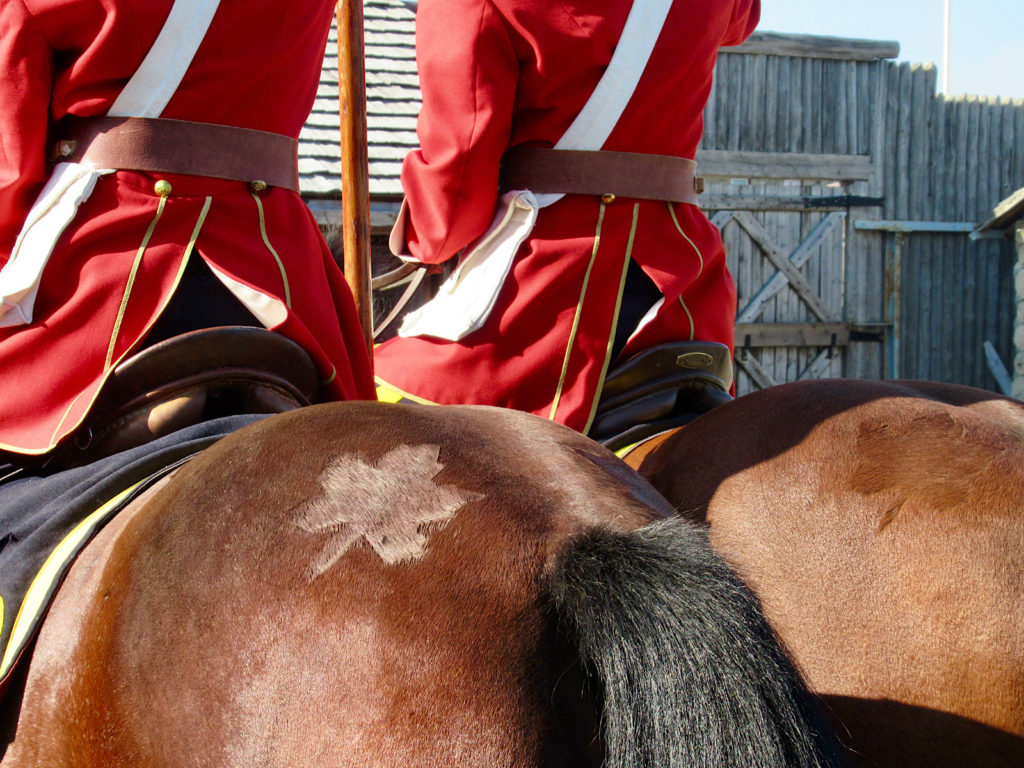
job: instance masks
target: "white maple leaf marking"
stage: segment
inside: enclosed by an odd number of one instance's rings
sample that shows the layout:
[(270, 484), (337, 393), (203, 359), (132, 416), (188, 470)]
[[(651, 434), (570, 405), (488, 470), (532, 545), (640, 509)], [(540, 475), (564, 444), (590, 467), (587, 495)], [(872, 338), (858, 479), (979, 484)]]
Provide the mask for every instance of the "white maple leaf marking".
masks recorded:
[(485, 495), (480, 493), (437, 484), (434, 479), (444, 466), (439, 461), (440, 445), (423, 444), (415, 446), (399, 445), (372, 465), (355, 456), (342, 456), (326, 468), (319, 479), (323, 492), (299, 507), (296, 523), (301, 529), (314, 534), (331, 533), (331, 538), (308, 568), (308, 575), (312, 580), (326, 572), (353, 546), (363, 538), (386, 563), (393, 564), (422, 557), (426, 552), (426, 527), (445, 525), (462, 506)]

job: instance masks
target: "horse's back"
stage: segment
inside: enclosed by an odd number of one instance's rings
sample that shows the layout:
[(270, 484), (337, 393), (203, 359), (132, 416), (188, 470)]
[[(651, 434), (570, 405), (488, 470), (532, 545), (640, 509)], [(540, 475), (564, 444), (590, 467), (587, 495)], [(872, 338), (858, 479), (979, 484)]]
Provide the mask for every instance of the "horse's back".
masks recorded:
[(701, 528), (677, 518), (653, 488), (596, 443), (543, 419), (500, 409), (350, 403), (316, 406), (265, 419), (225, 438), (199, 455), (93, 544), (72, 568), (39, 638), (20, 701), (20, 720), (4, 765), (155, 768), (190, 766), (423, 766), (478, 765), (524, 768), (717, 765), (739, 768), (816, 767), (829, 764), (831, 743), (804, 688), (752, 597), (711, 549)]
[[(626, 531), (660, 517), (649, 505), (657, 496), (637, 478), (608, 475), (609, 457), (566, 430), (524, 423), (513, 413), (496, 421), (477, 409), (439, 409), (335, 403), (268, 419), (224, 439), (192, 461), (89, 546), (73, 568), (41, 632), (20, 705), (19, 729), (4, 765), (149, 766), (335, 766), (480, 764), (518, 766), (597, 764), (596, 718), (569, 649), (559, 636), (547, 598), (536, 586), (547, 577), (565, 540), (598, 523)], [(602, 488), (616, 503), (595, 503), (593, 490)]]
[(826, 695), (833, 712), (849, 727), (867, 765), (964, 765), (1003, 765), (1024, 759), (1024, 404), (969, 388), (930, 383), (829, 381), (779, 386), (737, 399), (684, 428), (647, 457), (639, 469), (681, 511), (709, 523), (711, 541), (762, 599), (767, 614), (817, 693)]

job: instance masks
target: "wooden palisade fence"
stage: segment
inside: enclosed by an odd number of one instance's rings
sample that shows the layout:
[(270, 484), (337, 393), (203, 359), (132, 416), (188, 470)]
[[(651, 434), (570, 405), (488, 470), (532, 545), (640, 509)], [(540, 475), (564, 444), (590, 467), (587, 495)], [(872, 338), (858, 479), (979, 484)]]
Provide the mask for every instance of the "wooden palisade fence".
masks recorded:
[(897, 44), (760, 34), (743, 46), (720, 55), (699, 161), (714, 183), (705, 202), (713, 219), (722, 226), (739, 292), (737, 352), (740, 391), (804, 377), (925, 378), (996, 388), (985, 361), (984, 342), (989, 340), (1006, 359), (1011, 359), (1014, 312), (1012, 244), (996, 240), (971, 240), (969, 234), (997, 202), (1024, 183), (1024, 103), (962, 96), (950, 99), (937, 94), (934, 67), (892, 62)]

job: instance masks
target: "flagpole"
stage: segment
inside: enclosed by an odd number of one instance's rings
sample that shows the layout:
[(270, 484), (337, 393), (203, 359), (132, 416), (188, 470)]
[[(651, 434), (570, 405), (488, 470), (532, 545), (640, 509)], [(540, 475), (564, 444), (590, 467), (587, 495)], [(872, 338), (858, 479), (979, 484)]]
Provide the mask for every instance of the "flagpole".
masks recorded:
[(372, 310), (370, 252), (370, 215), (367, 135), (363, 0), (340, 0), (337, 5), (340, 139), (341, 147), (342, 223), (343, 234), (344, 273), (354, 298), (366, 345), (372, 360), (373, 346), (372, 331), (373, 325)]

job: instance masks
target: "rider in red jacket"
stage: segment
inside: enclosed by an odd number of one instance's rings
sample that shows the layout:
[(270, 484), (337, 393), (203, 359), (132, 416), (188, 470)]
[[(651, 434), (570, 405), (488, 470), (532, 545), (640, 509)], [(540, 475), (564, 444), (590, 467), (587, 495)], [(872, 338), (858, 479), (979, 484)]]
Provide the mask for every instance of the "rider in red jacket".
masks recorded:
[[(107, 116), (135, 74), (169, 18), (173, 0), (3, 0), (0, 13), (0, 298), (0, 450), (36, 455), (48, 451), (80, 424), (102, 383), (118, 361), (169, 331), (160, 319), (179, 287), (187, 302), (185, 328), (236, 322), (265, 326), (300, 343), (315, 360), (327, 395), (339, 399), (374, 398), (371, 369), (350, 293), (310, 213), (295, 190), (253, 179), (125, 170), (100, 175), (64, 229), (56, 233), (51, 254), (33, 289), (23, 290), (41, 252), (33, 237), (23, 236), (33, 206), (51, 175), (55, 139), (61, 138), (65, 117)], [(158, 117), (259, 130), (295, 139), (308, 116), (318, 83), (335, 0), (259, 0), (183, 3), (213, 8), (209, 27)], [(156, 82), (141, 87), (160, 91), (164, 69), (158, 67)], [(187, 9), (185, 37), (197, 15)], [(56, 146), (59, 160), (75, 145)]]
[[(661, 343), (692, 339), (732, 344), (736, 296), (718, 231), (694, 204), (570, 193), (537, 213), (534, 227), (519, 248), (491, 312), (482, 326), (454, 341), (428, 335), (397, 337), (378, 346), (375, 359), (379, 397), (442, 403), (468, 402), (504, 406), (533, 412), (586, 432), (592, 420), (600, 388), (610, 363)], [(417, 57), (423, 101), (417, 128), (421, 146), (406, 158), (401, 176), (408, 209), (391, 238), (408, 258), (435, 265), (453, 258), (486, 231), (498, 209), (500, 165), (508, 150), (523, 147), (553, 148), (584, 106), (611, 60), (633, 3), (629, 0), (571, 0), (555, 3), (526, 0), (420, 0), (417, 13)], [(702, 112), (709, 95), (718, 47), (743, 42), (759, 21), (759, 0), (674, 0), (636, 88), (600, 150), (693, 158), (702, 134)], [(624, 292), (639, 294), (639, 311), (627, 318), (620, 314)]]

